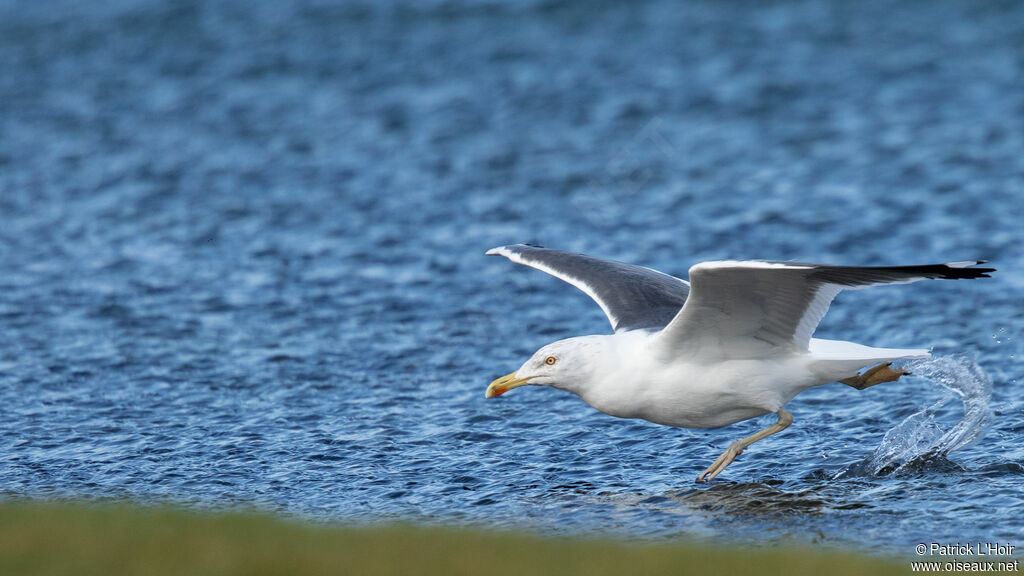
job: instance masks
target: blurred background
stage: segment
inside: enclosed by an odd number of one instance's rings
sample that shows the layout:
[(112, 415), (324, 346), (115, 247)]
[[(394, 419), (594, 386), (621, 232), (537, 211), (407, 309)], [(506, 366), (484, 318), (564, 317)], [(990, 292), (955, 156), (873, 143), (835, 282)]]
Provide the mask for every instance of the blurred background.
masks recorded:
[[(7, 498), (113, 498), (220, 508), (241, 505), (334, 523), (393, 519), (536, 529), (557, 533), (726, 539), (758, 544), (784, 540), (906, 552), (918, 541), (1020, 537), (1024, 486), (1024, 386), (1020, 381), (1024, 199), (1024, 5), (1014, 2), (596, 2), (444, 0), (364, 2), (36, 2), (0, 0), (0, 494)], [(529, 242), (650, 266), (684, 278), (691, 264), (711, 258), (775, 258), (857, 265), (913, 264), (984, 258), (1000, 270), (991, 281), (926, 283), (842, 294), (818, 334), (884, 347), (931, 346), (963, 371), (926, 366), (919, 375), (860, 393), (836, 384), (810, 391), (790, 404), (797, 425), (747, 452), (710, 488), (692, 480), (730, 441), (767, 424), (759, 419), (716, 431), (680, 430), (609, 418), (554, 390), (525, 389), (485, 403), (484, 387), (551, 340), (609, 330), (599, 309), (572, 287), (483, 253), (494, 245)], [(969, 422), (981, 440), (948, 456), (918, 458), (964, 421), (961, 394), (992, 416)], [(888, 438), (908, 458), (877, 461), (885, 436), (909, 417), (911, 426)]]

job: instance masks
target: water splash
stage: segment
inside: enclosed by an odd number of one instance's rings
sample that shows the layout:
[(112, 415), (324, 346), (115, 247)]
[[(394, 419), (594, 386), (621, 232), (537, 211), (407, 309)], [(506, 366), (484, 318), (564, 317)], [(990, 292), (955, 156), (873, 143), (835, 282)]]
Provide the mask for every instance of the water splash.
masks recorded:
[[(985, 434), (992, 417), (990, 405), (991, 380), (973, 360), (964, 356), (949, 356), (910, 361), (904, 365), (916, 376), (921, 376), (945, 388), (948, 392), (935, 403), (909, 416), (886, 433), (881, 443), (867, 460), (853, 465), (841, 472), (838, 476), (859, 475), (889, 475), (931, 463), (941, 464), (948, 463), (945, 456), (954, 451), (963, 448)], [(963, 402), (963, 417), (951, 428), (945, 431), (935, 417), (956, 396)]]

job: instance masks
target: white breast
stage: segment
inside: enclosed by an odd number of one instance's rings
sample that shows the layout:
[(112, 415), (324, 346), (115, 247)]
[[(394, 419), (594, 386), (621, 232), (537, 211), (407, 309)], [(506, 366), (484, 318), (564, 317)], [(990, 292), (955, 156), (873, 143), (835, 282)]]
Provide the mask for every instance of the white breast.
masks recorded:
[(619, 358), (617, 364), (601, 371), (589, 385), (578, 392), (583, 400), (598, 410), (617, 417), (639, 418), (665, 425), (692, 428), (708, 428), (724, 426), (750, 418), (777, 411), (803, 390), (824, 383), (821, 378), (810, 371), (806, 355), (793, 355), (791, 359), (731, 360), (702, 364), (690, 360), (660, 361), (645, 353), (645, 347), (639, 342), (630, 355)]

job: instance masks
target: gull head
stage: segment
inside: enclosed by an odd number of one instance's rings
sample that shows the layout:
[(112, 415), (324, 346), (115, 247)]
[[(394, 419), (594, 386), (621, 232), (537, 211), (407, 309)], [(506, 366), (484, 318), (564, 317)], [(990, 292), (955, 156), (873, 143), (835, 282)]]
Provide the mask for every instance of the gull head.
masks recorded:
[(600, 337), (588, 336), (565, 339), (545, 346), (540, 349), (516, 371), (493, 381), (486, 390), (485, 397), (489, 398), (502, 395), (509, 390), (525, 385), (544, 385), (572, 391), (576, 391), (580, 384), (586, 381), (595, 369), (595, 361), (599, 359)]

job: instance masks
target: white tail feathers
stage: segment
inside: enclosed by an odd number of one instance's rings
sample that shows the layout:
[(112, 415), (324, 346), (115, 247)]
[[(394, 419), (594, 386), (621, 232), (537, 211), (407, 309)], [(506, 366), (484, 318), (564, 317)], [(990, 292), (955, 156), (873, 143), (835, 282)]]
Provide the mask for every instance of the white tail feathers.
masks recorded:
[(862, 369), (871, 366), (884, 362), (905, 359), (930, 357), (930, 352), (926, 349), (905, 349), (875, 348), (850, 342), (819, 339), (811, 338), (809, 346), (809, 351), (812, 358), (810, 369), (815, 373), (829, 380), (836, 380), (852, 376)]

